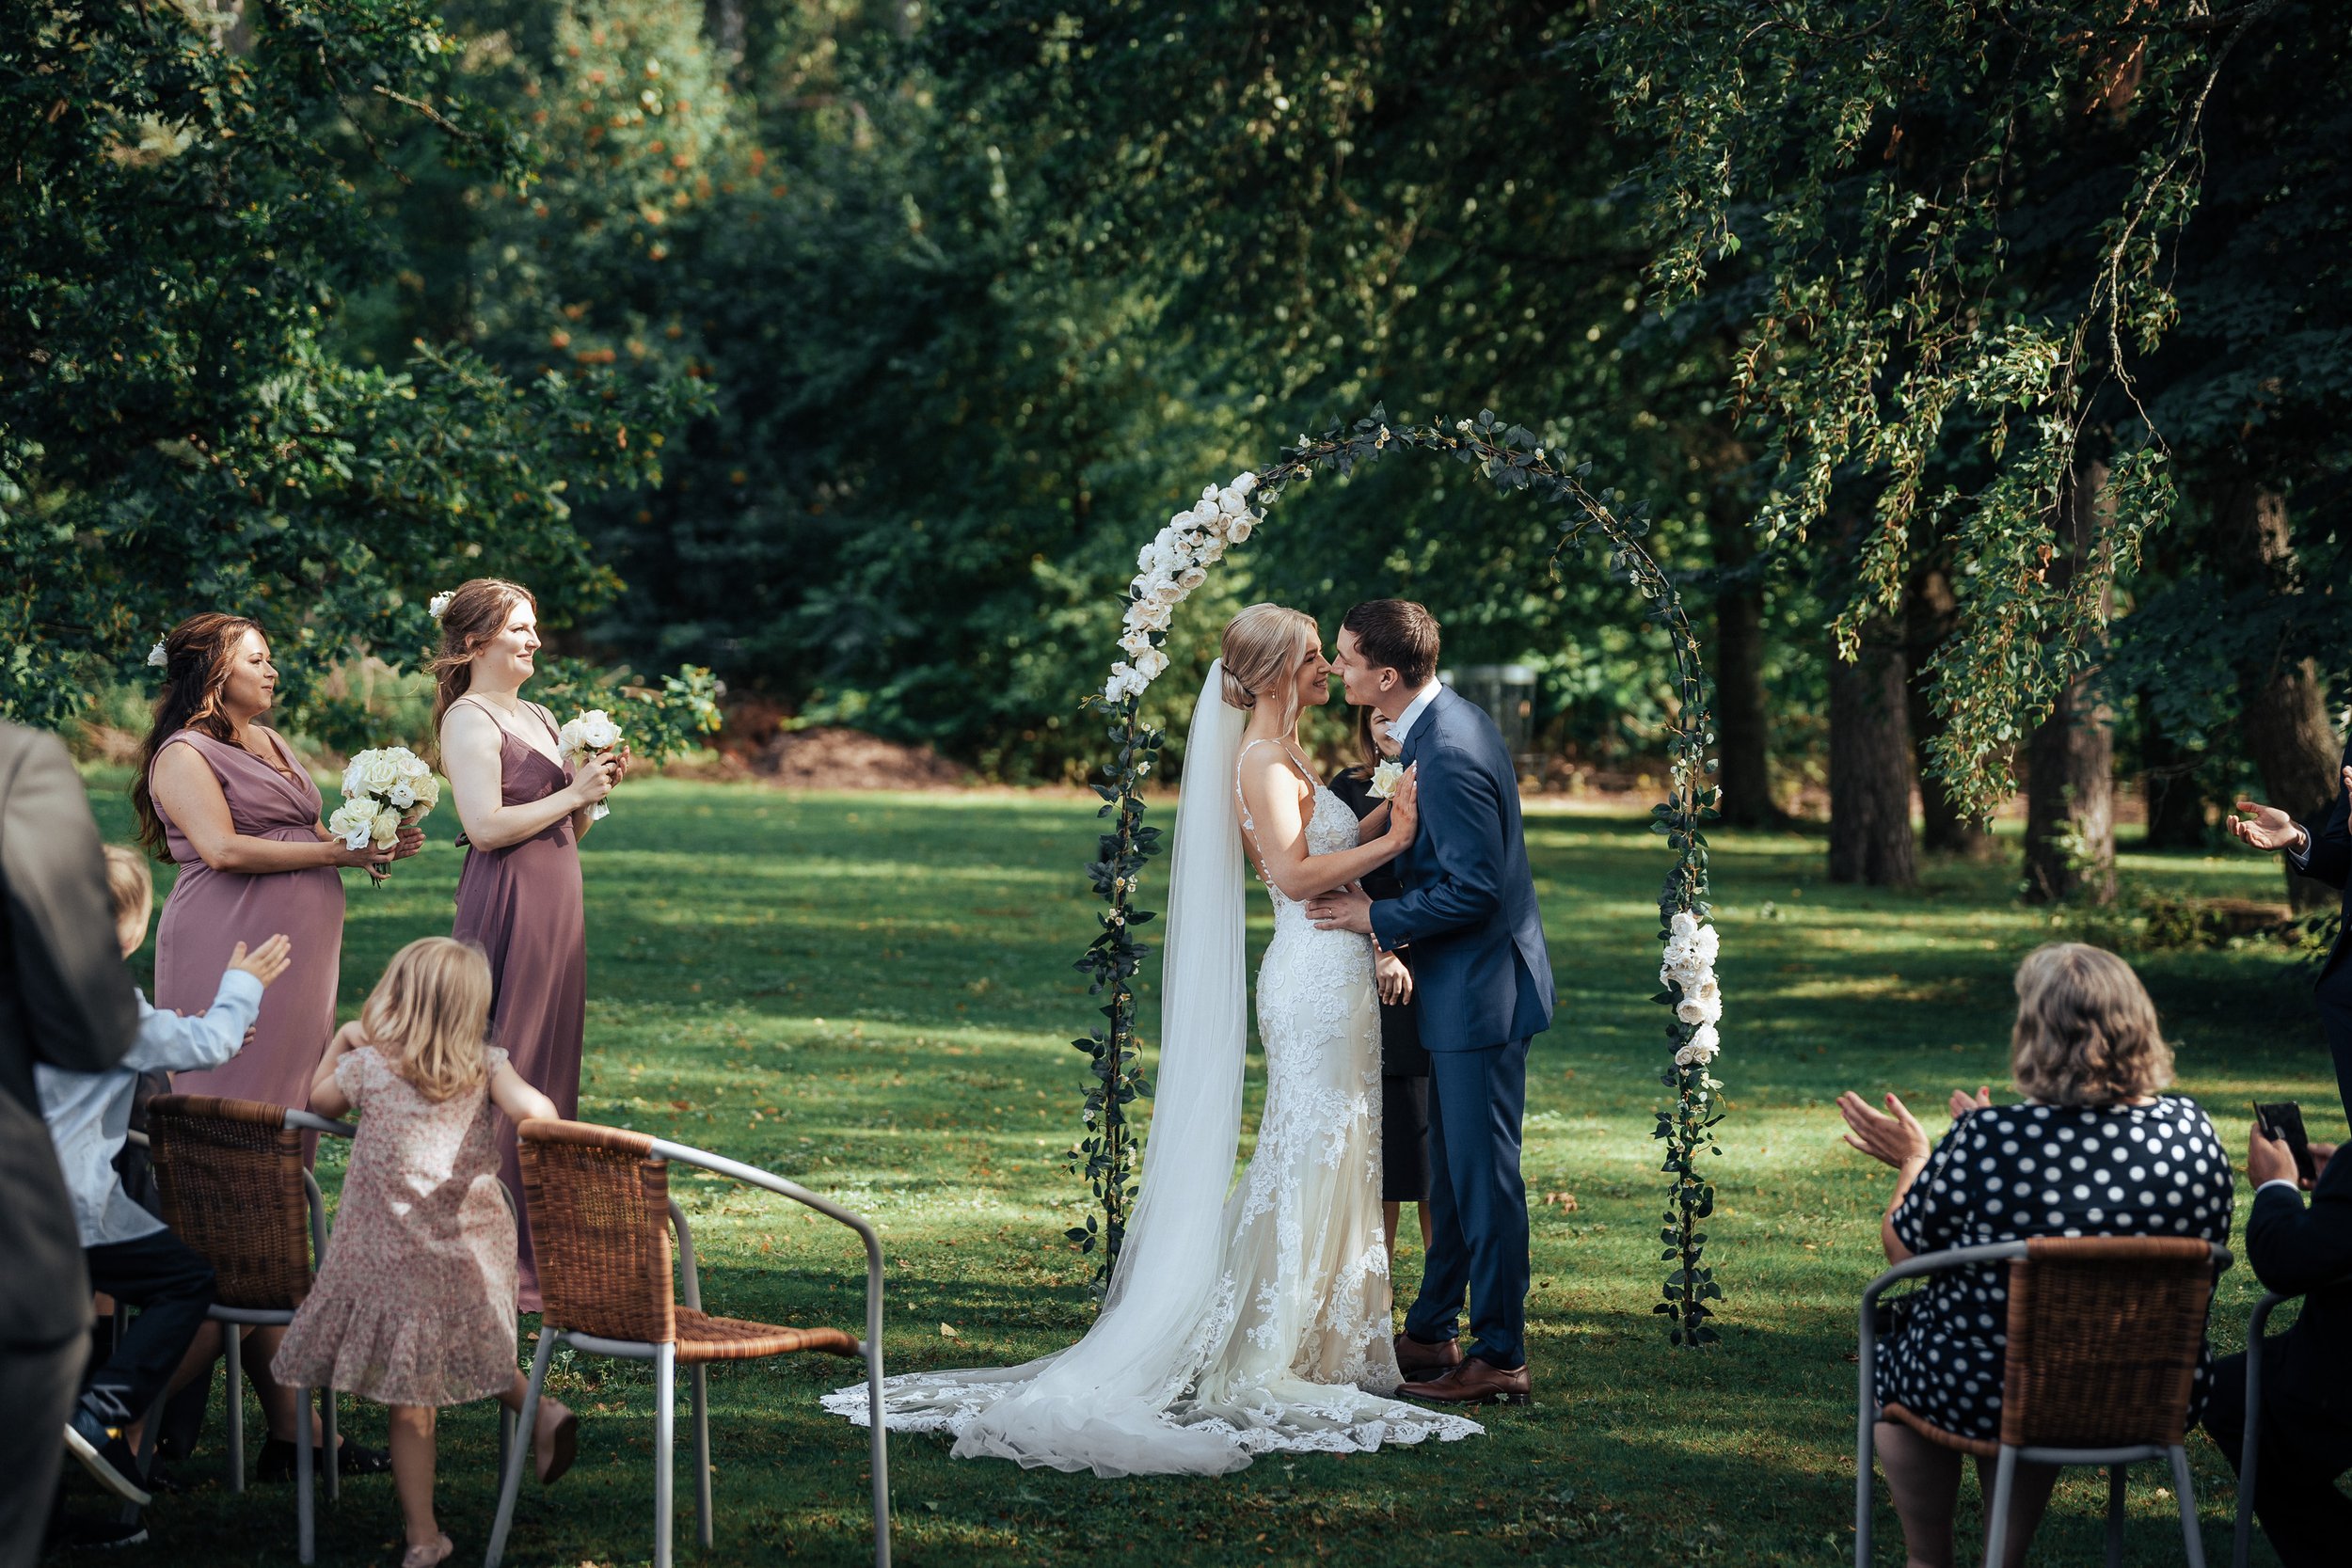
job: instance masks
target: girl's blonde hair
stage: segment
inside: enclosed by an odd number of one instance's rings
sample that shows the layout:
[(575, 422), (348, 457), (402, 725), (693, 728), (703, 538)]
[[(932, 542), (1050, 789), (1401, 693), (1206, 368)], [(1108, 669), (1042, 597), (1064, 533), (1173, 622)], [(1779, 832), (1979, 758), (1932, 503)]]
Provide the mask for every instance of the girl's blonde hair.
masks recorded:
[(1307, 657), (1321, 645), (1320, 628), (1312, 618), (1301, 611), (1271, 603), (1257, 603), (1239, 611), (1227, 626), (1222, 636), (1223, 699), (1229, 706), (1254, 709), (1259, 700), (1279, 689), (1284, 705), (1285, 729), (1297, 719), (1297, 672)]
[(439, 1101), (479, 1087), (487, 1078), (487, 1036), (494, 982), (483, 949), (447, 937), (427, 937), (410, 942), (394, 955), (362, 1007), (358, 1025), (367, 1041), (389, 1058), (395, 1070), (427, 1099)]
[(2020, 1003), (2012, 1033), (2011, 1069), (2017, 1088), (2037, 1101), (2055, 1105), (2103, 1106), (2150, 1096), (2172, 1083), (2173, 1053), (2161, 1035), (2157, 1012), (2134, 970), (2116, 955), (2084, 943), (2048, 943), (2029, 954), (2017, 969), (2014, 987)]

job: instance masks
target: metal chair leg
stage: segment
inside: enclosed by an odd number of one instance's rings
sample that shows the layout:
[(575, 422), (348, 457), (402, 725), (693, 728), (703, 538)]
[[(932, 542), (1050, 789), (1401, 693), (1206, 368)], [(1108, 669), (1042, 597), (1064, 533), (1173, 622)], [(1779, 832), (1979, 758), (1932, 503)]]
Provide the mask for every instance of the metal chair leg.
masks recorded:
[(672, 1542), (675, 1376), (675, 1344), (662, 1343), (656, 1354), (655, 1531), (654, 1568), (673, 1568)]
[(226, 1354), (224, 1397), (228, 1432), (228, 1486), (232, 1495), (242, 1494), (245, 1487), (244, 1419), (242, 1360), (242, 1326), (236, 1323), (221, 1323)]
[(2106, 1527), (2106, 1568), (2122, 1568), (2124, 1538), (2126, 1479), (2128, 1465), (2121, 1463), (2109, 1465), (2109, 1492)]
[(863, 1346), (868, 1377), (869, 1418), (869, 1461), (871, 1472), (875, 1535), (875, 1568), (890, 1568), (889, 1492), (886, 1442), (887, 1433), (882, 1403), (882, 1371), (879, 1343), (870, 1341)]
[(506, 1470), (516, 1429), (515, 1412), (501, 1404), (499, 1408), (499, 1432), (498, 1472), (502, 1479)]
[(713, 1544), (712, 1489), (707, 1378), (707, 1367), (697, 1363), (691, 1371), (691, 1391), (696, 1473), (696, 1505), (699, 1546), (707, 1552)]
[(1999, 1448), (1993, 1493), (1986, 1502), (1984, 1568), (2001, 1568), (2005, 1551), (2010, 1503), (2013, 1489), (2017, 1449), (2006, 1444)]
[(2238, 1462), (2232, 1568), (2247, 1568), (2249, 1561), (2260, 1438), (2264, 1327), (2273, 1303), (2266, 1297), (2257, 1307), (2249, 1323), (2247, 1356), (2244, 1423)]
[(312, 1489), (316, 1432), (310, 1388), (296, 1388), (295, 1478), (298, 1529), (298, 1562), (308, 1565), (315, 1560), (315, 1525)]
[(501, 1487), (494, 1523), (485, 1555), (485, 1568), (498, 1568), (517, 1500), (521, 1470), (529, 1446), (545, 1379), (560, 1332), (546, 1325), (543, 1321), (521, 1410), (516, 1424), (516, 1439), (504, 1454)]
[(2175, 1444), (2169, 1452), (2184, 1532), (2188, 1568), (2204, 1568), (2204, 1558), (2191, 1476), (2185, 1447)]
[(319, 1390), (323, 1418), (324, 1439), (320, 1449), (326, 1456), (326, 1491), (328, 1501), (333, 1502), (340, 1497), (340, 1443), (338, 1430), (338, 1417), (335, 1391), (330, 1387)]

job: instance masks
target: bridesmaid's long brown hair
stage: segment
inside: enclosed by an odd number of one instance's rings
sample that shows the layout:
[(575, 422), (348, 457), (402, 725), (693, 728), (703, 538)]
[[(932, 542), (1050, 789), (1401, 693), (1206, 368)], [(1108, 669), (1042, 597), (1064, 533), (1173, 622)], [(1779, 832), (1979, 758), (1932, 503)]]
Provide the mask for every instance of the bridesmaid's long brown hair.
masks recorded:
[(159, 860), (168, 858), (165, 831), (151, 796), (150, 770), (164, 743), (182, 730), (193, 730), (236, 745), (236, 735), (221, 705), (234, 648), (247, 630), (261, 633), (262, 627), (251, 619), (217, 612), (200, 612), (183, 621), (165, 637), (165, 689), (155, 704), (153, 721), (142, 750), (141, 765), (131, 790), (141, 845)]
[(432, 717), (437, 747), (441, 721), (447, 711), (470, 688), (470, 661), (485, 643), (501, 631), (513, 606), (518, 601), (530, 604), (536, 614), (536, 599), (526, 587), (504, 579), (485, 578), (467, 580), (452, 594), (440, 618), (441, 644), (427, 667), (435, 673), (437, 689)]

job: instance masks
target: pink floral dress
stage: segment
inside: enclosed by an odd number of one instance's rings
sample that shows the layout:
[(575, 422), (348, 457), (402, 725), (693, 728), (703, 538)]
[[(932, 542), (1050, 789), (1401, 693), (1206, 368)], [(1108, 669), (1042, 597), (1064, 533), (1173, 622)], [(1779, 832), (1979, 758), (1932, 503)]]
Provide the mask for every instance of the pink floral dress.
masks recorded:
[[(426, 1099), (372, 1046), (360, 1046), (338, 1061), (335, 1080), (361, 1115), (325, 1262), (271, 1365), (280, 1383), (336, 1388), (389, 1404), (443, 1407), (488, 1397), (508, 1387), (516, 1369), (516, 1227), (501, 1192), (487, 1076), (479, 1088), (438, 1102)], [(494, 1074), (507, 1053), (488, 1046), (487, 1066)]]

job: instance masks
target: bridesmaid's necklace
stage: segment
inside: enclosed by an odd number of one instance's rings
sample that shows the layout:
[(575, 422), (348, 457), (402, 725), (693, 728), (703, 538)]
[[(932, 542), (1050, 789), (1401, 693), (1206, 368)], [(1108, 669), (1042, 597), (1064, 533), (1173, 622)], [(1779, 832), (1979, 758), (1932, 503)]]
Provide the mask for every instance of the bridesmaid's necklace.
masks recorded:
[(248, 721), (241, 730), (238, 740), (239, 749), (265, 765), (284, 778), (295, 781), (296, 775), (278, 752), (277, 745), (264, 741), (265, 750), (256, 750), (248, 737), (258, 737), (259, 731)]

